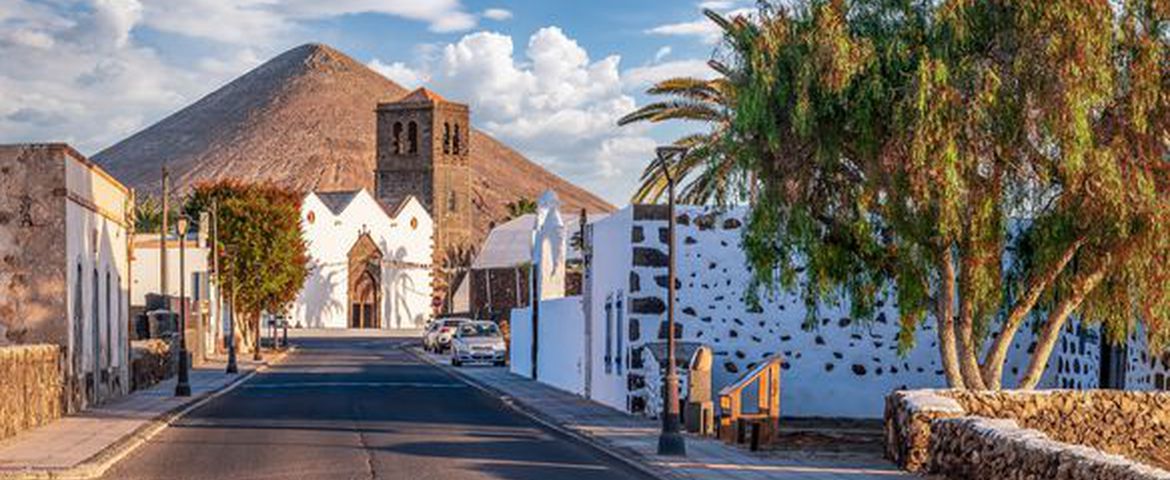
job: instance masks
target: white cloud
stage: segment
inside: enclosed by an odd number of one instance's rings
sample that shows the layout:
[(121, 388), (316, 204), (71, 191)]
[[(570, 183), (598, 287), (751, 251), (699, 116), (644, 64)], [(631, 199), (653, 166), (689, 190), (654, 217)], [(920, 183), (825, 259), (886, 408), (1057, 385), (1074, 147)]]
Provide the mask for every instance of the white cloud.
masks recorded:
[(645, 159), (653, 155), (654, 140), (648, 137), (646, 127), (617, 127), (616, 120), (637, 107), (634, 98), (626, 92), (620, 69), (620, 57), (613, 55), (596, 60), (591, 59), (587, 51), (556, 26), (539, 29), (530, 37), (522, 52), (517, 52), (512, 37), (492, 32), (479, 32), (466, 35), (457, 42), (445, 46), (429, 66), (430, 86), (447, 98), (469, 104), (475, 124), (537, 162), (618, 204), (627, 201)]
[(428, 75), (423, 71), (410, 68), (401, 62), (394, 62), (388, 65), (377, 58), (367, 63), (367, 66), (405, 88), (412, 89), (422, 85), (429, 80)]
[[(706, 16), (702, 16), (692, 21), (664, 24), (645, 30), (647, 34), (666, 36), (683, 36), (696, 37), (706, 44), (716, 44), (722, 37), (722, 30)], [(740, 8), (731, 10), (719, 12), (729, 19), (737, 16), (751, 16), (754, 10), (750, 8)], [(732, 6), (728, 3), (727, 7)]]
[(672, 48), (669, 46), (663, 46), (657, 50), (653, 58), (653, 62), (660, 62), (672, 52)]
[(726, 10), (730, 9), (735, 6), (737, 2), (728, 0), (711, 0), (698, 3), (699, 8), (703, 9), (722, 10)]
[(230, 2), (221, 0), (145, 0), (144, 21), (147, 26), (165, 32), (228, 43), (250, 43), (270, 41), (279, 36), (294, 31), (302, 22), (355, 14), (369, 13), (389, 15), (426, 23), (432, 32), (458, 32), (473, 28), (476, 24), (476, 16), (467, 12), (458, 0), (332, 0), (328, 1), (310, 0), (235, 0)]
[(13, 0), (6, 3), (6, 12), (0, 19), (0, 56), (7, 65), (20, 67), (0, 69), (0, 122), (1, 141), (67, 141), (90, 153), (131, 133), (155, 115), (172, 110), (185, 102), (188, 93), (205, 89), (207, 82), (217, 80), (215, 76), (203, 76), (199, 68), (177, 68), (163, 63), (153, 50), (136, 45), (131, 32), (142, 20), (143, 11), (139, 2), (131, 0), (92, 0), (83, 5), (59, 10), (21, 0)]
[(507, 20), (513, 17), (512, 12), (508, 10), (499, 8), (490, 8), (483, 11), (482, 15), (486, 18), (493, 20), (500, 21)]
[(708, 66), (706, 61), (693, 59), (664, 62), (647, 66), (631, 68), (625, 71), (623, 75), (623, 82), (627, 88), (640, 89), (662, 80), (680, 77), (692, 77), (708, 79), (716, 77), (716, 73)]

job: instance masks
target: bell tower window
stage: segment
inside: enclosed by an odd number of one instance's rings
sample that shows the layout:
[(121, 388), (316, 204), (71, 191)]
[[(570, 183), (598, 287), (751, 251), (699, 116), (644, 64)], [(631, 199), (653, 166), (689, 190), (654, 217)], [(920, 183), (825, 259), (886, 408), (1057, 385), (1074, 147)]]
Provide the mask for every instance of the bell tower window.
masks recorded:
[(460, 126), (457, 122), (454, 127), (454, 132), (453, 149), (455, 154), (460, 154), (462, 149), (461, 148), (461, 139)]
[(395, 155), (402, 154), (401, 139), (403, 127), (401, 122), (395, 122), (393, 126), (392, 137), (391, 141), (392, 143), (392, 150)]
[(443, 153), (451, 153), (451, 134), (450, 125), (448, 122), (444, 122), (443, 127)]
[(413, 155), (418, 153), (418, 129), (417, 125), (414, 121), (410, 121), (408, 125), (408, 153)]

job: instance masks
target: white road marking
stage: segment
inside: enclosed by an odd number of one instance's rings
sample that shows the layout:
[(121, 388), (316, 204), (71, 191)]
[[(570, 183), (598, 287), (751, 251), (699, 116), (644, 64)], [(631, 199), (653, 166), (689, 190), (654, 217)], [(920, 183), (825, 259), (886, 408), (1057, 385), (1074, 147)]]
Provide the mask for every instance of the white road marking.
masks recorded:
[(456, 389), (467, 388), (465, 384), (449, 383), (400, 382), (292, 382), (288, 383), (267, 383), (247, 384), (242, 388), (251, 389), (283, 389), (306, 388), (439, 388), (452, 388)]

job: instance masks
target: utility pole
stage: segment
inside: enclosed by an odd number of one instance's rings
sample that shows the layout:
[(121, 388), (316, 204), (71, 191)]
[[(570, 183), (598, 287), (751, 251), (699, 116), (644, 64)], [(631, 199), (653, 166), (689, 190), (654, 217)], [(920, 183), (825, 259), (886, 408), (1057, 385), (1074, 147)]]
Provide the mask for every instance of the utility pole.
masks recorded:
[(160, 293), (165, 306), (165, 310), (170, 311), (171, 305), (169, 300), (168, 279), (167, 237), (169, 224), (168, 220), (169, 212), (169, 172), (165, 165), (162, 168), (162, 208), (160, 238)]

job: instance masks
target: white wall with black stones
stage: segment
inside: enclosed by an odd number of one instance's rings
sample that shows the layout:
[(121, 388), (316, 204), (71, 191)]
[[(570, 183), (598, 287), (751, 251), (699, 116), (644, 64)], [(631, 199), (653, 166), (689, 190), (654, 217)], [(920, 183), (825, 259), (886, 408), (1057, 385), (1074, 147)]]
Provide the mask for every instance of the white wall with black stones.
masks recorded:
[[(901, 355), (897, 350), (898, 312), (892, 300), (884, 301), (873, 321), (851, 319), (848, 304), (821, 306), (815, 327), (802, 329), (806, 309), (798, 295), (785, 292), (762, 296), (760, 310), (750, 310), (743, 299), (752, 277), (740, 245), (746, 209), (718, 210), (712, 207), (677, 206), (677, 329), (679, 340), (705, 343), (714, 350), (713, 387), (715, 391), (737, 379), (762, 359), (779, 352), (783, 357), (781, 408), (784, 416), (877, 418), (882, 415), (885, 394), (896, 389), (945, 387), (939, 359), (934, 320), (928, 319), (919, 330), (915, 347)], [(665, 339), (667, 220), (664, 206), (633, 206), (593, 224), (592, 264), (605, 272), (593, 278), (585, 301), (593, 301), (593, 357), (605, 340), (597, 329), (604, 324), (604, 300), (621, 291), (626, 298), (627, 322), (622, 343), (628, 351), (624, 401), (608, 390), (598, 401), (633, 412), (654, 415), (660, 410), (660, 397), (649, 390), (658, 387), (658, 374), (647, 369), (652, 363), (642, 351), (646, 343)], [(1042, 381), (1042, 387), (1095, 388), (1099, 347), (1085, 329), (1073, 324), (1065, 332)], [(1012, 386), (1025, 368), (1029, 350), (1035, 347), (1032, 324), (1024, 326), (1013, 343), (1005, 371), (1005, 385)], [(631, 259), (623, 275), (611, 259)]]

